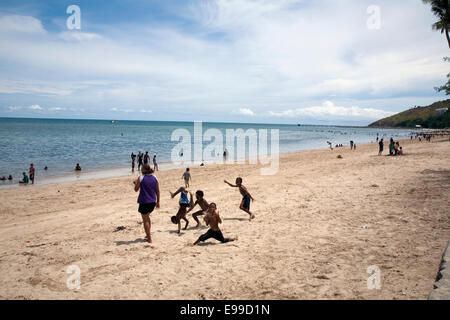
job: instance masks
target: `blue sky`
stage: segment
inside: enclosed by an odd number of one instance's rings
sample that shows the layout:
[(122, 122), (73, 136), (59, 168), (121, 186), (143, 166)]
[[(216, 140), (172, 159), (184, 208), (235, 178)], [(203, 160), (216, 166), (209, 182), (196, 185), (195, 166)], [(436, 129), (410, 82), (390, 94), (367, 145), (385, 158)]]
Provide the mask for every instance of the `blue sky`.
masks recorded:
[[(426, 105), (446, 97), (437, 93), (432, 88), (445, 82), (448, 66), (442, 59), (449, 52), (444, 36), (430, 29), (436, 18), (421, 0), (376, 1), (354, 0), (271, 0), (116, 1), (1, 1), (0, 9), (0, 117), (30, 117), (152, 120), (192, 120), (238, 122), (363, 125), (413, 106)], [(70, 15), (65, 12), (69, 5), (79, 5), (81, 12), (81, 30), (69, 30), (65, 23)], [(373, 18), (373, 12), (367, 9), (374, 4), (380, 11), (379, 28), (371, 30), (366, 23)]]

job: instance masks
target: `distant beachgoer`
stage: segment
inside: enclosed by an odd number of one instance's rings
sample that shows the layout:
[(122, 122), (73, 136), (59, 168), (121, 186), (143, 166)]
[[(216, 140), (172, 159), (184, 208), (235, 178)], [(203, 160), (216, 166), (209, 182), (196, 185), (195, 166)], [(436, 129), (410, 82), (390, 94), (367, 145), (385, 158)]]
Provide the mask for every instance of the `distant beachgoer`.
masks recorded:
[(32, 184), (34, 184), (35, 174), (35, 169), (33, 164), (34, 163), (30, 164), (29, 173), (29, 179), (30, 179)]
[(179, 209), (176, 215), (171, 217), (171, 221), (175, 224), (178, 224), (178, 234), (180, 234), (181, 226), (181, 219), (185, 220), (186, 224), (185, 225), (184, 230), (186, 230), (189, 223), (189, 222), (186, 217), (187, 212), (187, 208), (192, 206), (193, 199), (192, 195), (193, 194), (189, 192), (190, 196), (190, 201), (187, 196), (188, 192), (184, 187), (180, 187), (175, 193), (170, 192), (171, 196), (171, 198), (174, 198), (180, 192)]
[(394, 143), (393, 138), (390, 139), (389, 150), (389, 155), (391, 155), (391, 157), (394, 153)]
[(403, 155), (403, 151), (402, 147), (400, 147), (398, 153), (398, 155)]
[(149, 160), (149, 158), (148, 151), (147, 151), (144, 156), (144, 160), (143, 162), (144, 166), (146, 164), (148, 164)]
[(134, 174), (135, 164), (136, 156), (132, 151), (131, 158), (132, 171)]
[(353, 150), (356, 150), (356, 144), (353, 145)]
[(204, 199), (204, 195), (203, 191), (199, 190), (197, 190), (195, 196), (196, 194), (196, 200), (195, 202), (190, 208), (187, 212), (188, 213), (193, 210), (196, 205), (199, 205), (201, 209), (202, 210), (197, 211), (192, 214), (192, 216), (197, 223), (197, 226), (195, 227), (199, 227), (201, 224), (197, 217), (197, 216), (202, 215), (203, 215), (206, 210), (207, 210), (209, 206), (208, 202)]
[(230, 183), (225, 180), (223, 181), (231, 187), (237, 187), (243, 197), (239, 208), (244, 211), (250, 215), (250, 220), (255, 218), (254, 214), (250, 212), (250, 200), (254, 202), (254, 199), (248, 191), (246, 187), (242, 184), (242, 178), (238, 177), (235, 182), (236, 184), (234, 185)]
[(138, 211), (141, 215), (143, 222), (144, 229), (146, 234), (146, 240), (150, 243), (152, 242), (150, 228), (151, 230), (151, 226), (150, 213), (152, 213), (155, 208), (160, 208), (160, 196), (159, 183), (156, 177), (152, 175), (153, 171), (148, 163), (142, 166), (142, 175), (138, 179), (134, 181), (134, 188), (135, 192), (140, 191), (137, 202), (139, 203)]
[(48, 169), (47, 165), (46, 167), (45, 165), (44, 170), (47, 171)]
[(329, 141), (327, 141), (327, 143), (329, 146), (331, 150), (333, 150), (332, 143)]
[(236, 238), (224, 238), (224, 237), (218, 225), (223, 222), (222, 221), (219, 215), (219, 211), (216, 211), (217, 208), (215, 203), (211, 203), (205, 215), (204, 220), (207, 226), (210, 226), (210, 229), (206, 233), (202, 235), (197, 239), (193, 245), (197, 245), (201, 241), (203, 242), (211, 238), (213, 238), (223, 243), (229, 242), (237, 240)]
[(79, 163), (78, 162), (75, 168), (75, 171), (81, 171), (82, 169)]
[(376, 141), (377, 143), (379, 140), (379, 138), (377, 134)]
[(399, 146), (400, 148), (399, 143), (397, 140), (394, 144), (394, 153), (395, 157), (397, 154), (398, 156)]
[(2, 181), (6, 181), (6, 176), (3, 176), (0, 180)]
[(190, 169), (188, 168), (185, 169), (187, 170), (183, 173), (182, 178), (183, 178), (185, 183), (185, 187), (188, 188), (189, 186), (189, 181), (193, 179), (191, 179), (190, 171), (189, 173)]
[(223, 153), (223, 158), (226, 158), (227, 156), (227, 149), (225, 149)]
[(354, 142), (352, 141), (350, 141), (350, 147), (352, 151), (353, 149)]
[(154, 169), (155, 171), (159, 171), (158, 166), (156, 159), (156, 153), (153, 158)]
[(29, 182), (29, 178), (27, 174), (25, 173), (27, 172), (23, 172), (23, 179), (20, 181), (18, 182), (21, 183), (28, 184)]
[(9, 179), (10, 181), (14, 179), (13, 178), (12, 175), (9, 175), (8, 177), (8, 181)]
[(138, 171), (140, 171), (140, 169), (143, 164), (143, 154), (139, 151), (137, 156), (138, 158)]

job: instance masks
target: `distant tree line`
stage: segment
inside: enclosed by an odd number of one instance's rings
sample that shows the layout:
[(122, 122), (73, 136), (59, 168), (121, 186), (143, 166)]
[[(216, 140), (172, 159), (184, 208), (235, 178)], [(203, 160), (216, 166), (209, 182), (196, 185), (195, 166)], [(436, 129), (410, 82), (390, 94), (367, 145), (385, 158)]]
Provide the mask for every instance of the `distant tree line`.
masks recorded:
[(450, 128), (450, 109), (443, 114), (439, 116), (434, 116), (427, 119), (418, 118), (410, 120), (406, 120), (398, 123), (394, 126), (401, 127), (415, 128), (417, 126), (415, 125), (420, 125), (424, 128)]

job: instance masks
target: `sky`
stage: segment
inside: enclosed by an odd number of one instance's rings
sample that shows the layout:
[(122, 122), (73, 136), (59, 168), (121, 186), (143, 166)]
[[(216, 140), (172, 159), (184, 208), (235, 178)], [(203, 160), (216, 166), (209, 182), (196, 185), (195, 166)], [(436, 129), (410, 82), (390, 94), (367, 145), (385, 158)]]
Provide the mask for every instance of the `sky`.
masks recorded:
[[(15, 1), (1, 0), (0, 5), (0, 117), (63, 118), (88, 119), (201, 121), (261, 123), (364, 125), (415, 106), (422, 106), (445, 99), (445, 95), (433, 89), (445, 83), (449, 65), (442, 60), (449, 50), (444, 35), (430, 29), (436, 18), (421, 0), (313, 0), (181, 0), (37, 1)], [(72, 4), (80, 8), (80, 19), (74, 20), (74, 11), (66, 11)], [(79, 29), (73, 27), (75, 21), (80, 21)]]

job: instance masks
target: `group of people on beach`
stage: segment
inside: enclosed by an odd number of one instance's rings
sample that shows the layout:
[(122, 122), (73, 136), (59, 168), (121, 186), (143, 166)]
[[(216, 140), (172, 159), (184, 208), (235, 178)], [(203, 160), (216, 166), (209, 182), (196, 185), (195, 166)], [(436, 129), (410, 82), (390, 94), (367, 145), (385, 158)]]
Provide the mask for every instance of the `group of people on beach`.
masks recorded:
[[(32, 186), (33, 185), (35, 181), (35, 174), (36, 170), (33, 163), (31, 163), (28, 172), (22, 172), (22, 178), (23, 179), (19, 180), (19, 184), (28, 184), (31, 182)], [(13, 176), (9, 174), (8, 179), (4, 176), (0, 178), (0, 181), (4, 181), (8, 180), (9, 181), (13, 181)], [(81, 167), (79, 163), (77, 163), (74, 170), (77, 171), (82, 171)], [(46, 171), (48, 170), (48, 166), (45, 166), (44, 169)]]
[[(145, 154), (144, 154), (139, 151), (137, 155), (136, 155), (132, 152), (131, 156), (131, 160), (132, 172), (134, 172), (136, 163), (136, 159), (137, 159), (138, 169), (139, 172), (143, 166), (147, 164), (149, 164), (149, 160), (150, 156), (146, 150)], [(153, 157), (153, 166), (154, 164), (153, 170), (155, 171), (159, 171), (159, 170), (156, 158), (156, 153)]]
[[(392, 137), (390, 138), (389, 149), (389, 156), (392, 156), (403, 155), (403, 149), (400, 145), (399, 141), (394, 141)], [(384, 148), (384, 140), (382, 137), (378, 143), (379, 145), (379, 151), (378, 155), (381, 156), (383, 152)]]
[[(352, 150), (356, 150), (356, 144), (351, 139), (350, 144), (350, 149)], [(328, 141), (327, 142), (327, 143), (329, 146), (332, 151), (333, 149), (332, 142)], [(335, 147), (336, 148), (344, 147), (344, 145), (342, 144), (336, 144)]]
[[(188, 191), (190, 176), (188, 167), (183, 175), (185, 182), (185, 187), (181, 187), (173, 193), (169, 191), (172, 199), (180, 193), (178, 213), (171, 217), (172, 224), (178, 224), (178, 235), (181, 231), (181, 220), (186, 221), (183, 230), (187, 229), (189, 222), (186, 215), (190, 212), (198, 205), (200, 209), (192, 214), (193, 219), (197, 222), (196, 228), (202, 225), (198, 217), (204, 215), (203, 219), (206, 225), (210, 227), (208, 231), (197, 239), (194, 243), (194, 245), (212, 238), (224, 243), (236, 240), (236, 238), (225, 238), (220, 230), (219, 225), (222, 221), (217, 208), (217, 204), (213, 202), (210, 203), (205, 199), (203, 190), (197, 190), (195, 194), (196, 198), (194, 203), (192, 193)], [(142, 217), (144, 228), (146, 235), (146, 240), (151, 243), (152, 242), (150, 230), (151, 226), (150, 215), (155, 208), (160, 208), (160, 191), (158, 179), (153, 175), (154, 171), (148, 163), (142, 165), (141, 174), (134, 182), (134, 190), (139, 193), (137, 201), (139, 205), (138, 210)], [(242, 177), (237, 177), (234, 185), (225, 180), (223, 181), (231, 187), (238, 188), (243, 198), (239, 208), (249, 214), (250, 221), (256, 217), (250, 210), (250, 202), (254, 200), (250, 193), (242, 183)]]

